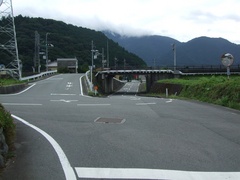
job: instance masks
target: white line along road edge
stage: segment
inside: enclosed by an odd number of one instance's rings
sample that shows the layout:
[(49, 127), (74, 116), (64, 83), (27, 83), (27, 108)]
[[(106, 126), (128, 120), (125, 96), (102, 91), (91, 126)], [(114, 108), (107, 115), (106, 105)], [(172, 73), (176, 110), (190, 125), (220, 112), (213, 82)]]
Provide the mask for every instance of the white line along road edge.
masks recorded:
[(207, 172), (185, 171), (169, 170), (153, 169), (149, 169), (121, 168), (93, 168), (79, 167), (75, 167), (75, 169), (77, 173), (79, 178), (102, 179), (149, 179), (147, 180), (154, 179), (159, 179), (180, 180), (216, 180), (214, 179), (221, 180), (239, 180), (240, 178), (240, 172)]
[(30, 127), (34, 129), (45, 137), (50, 143), (52, 145), (58, 156), (63, 169), (65, 174), (66, 180), (75, 180), (77, 179), (73, 169), (70, 164), (64, 152), (58, 143), (48, 134), (39, 128), (29, 123), (21, 118), (14, 115), (10, 115), (15, 119), (16, 119), (21, 122)]

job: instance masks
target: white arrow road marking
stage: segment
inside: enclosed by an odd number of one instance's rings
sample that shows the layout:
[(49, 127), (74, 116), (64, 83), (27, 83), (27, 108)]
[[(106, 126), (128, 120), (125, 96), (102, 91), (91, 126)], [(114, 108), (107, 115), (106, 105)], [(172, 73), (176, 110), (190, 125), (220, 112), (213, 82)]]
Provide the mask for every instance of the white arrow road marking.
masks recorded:
[(11, 115), (13, 118), (18, 120), (19, 121), (20, 121), (26, 125), (34, 129), (45, 137), (50, 143), (54, 149), (57, 154), (63, 169), (65, 176), (66, 180), (77, 180), (77, 178), (74, 172), (74, 170), (71, 166), (64, 152), (58, 143), (48, 134), (44, 131), (37, 127), (29, 123), (21, 118), (14, 115)]
[(79, 178), (83, 178), (104, 179), (149, 179), (147, 180), (154, 179), (159, 179), (180, 180), (211, 180), (215, 179), (222, 180), (228, 179), (229, 180), (235, 180), (240, 179), (240, 172), (210, 172), (184, 171), (172, 170), (150, 169), (143, 169), (127, 168), (129, 169), (121, 168), (93, 168), (79, 167), (75, 167), (75, 169)]
[(172, 99), (168, 99), (170, 100), (166, 101), (166, 103), (170, 103), (174, 100)]
[(73, 85), (73, 83), (72, 82), (68, 82), (66, 86), (66, 90), (69, 90)]

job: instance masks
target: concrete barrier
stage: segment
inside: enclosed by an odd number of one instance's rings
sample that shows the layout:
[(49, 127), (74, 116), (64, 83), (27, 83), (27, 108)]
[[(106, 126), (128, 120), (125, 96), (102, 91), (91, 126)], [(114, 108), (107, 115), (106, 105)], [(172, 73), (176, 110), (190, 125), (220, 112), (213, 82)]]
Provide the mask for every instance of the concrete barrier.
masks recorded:
[(0, 87), (0, 94), (10, 94), (19, 92), (25, 88), (26, 86), (25, 82), (24, 84), (20, 84), (14, 85), (4, 86)]

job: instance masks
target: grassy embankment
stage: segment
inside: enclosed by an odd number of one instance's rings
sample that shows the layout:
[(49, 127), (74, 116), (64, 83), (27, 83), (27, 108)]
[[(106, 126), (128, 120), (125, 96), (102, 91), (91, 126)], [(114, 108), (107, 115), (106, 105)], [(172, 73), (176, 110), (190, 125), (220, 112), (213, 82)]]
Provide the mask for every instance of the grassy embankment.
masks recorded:
[[(4, 107), (0, 104), (0, 128), (3, 128), (3, 132), (5, 136), (6, 142), (9, 148), (8, 154), (7, 154), (5, 158), (7, 159), (11, 157), (12, 157), (12, 153), (14, 149), (14, 145), (15, 131), (15, 125), (13, 119), (8, 111), (6, 111)], [(15, 84), (19, 84), (23, 82), (16, 80), (7, 78), (5, 79), (0, 79), (0, 87), (2, 86), (6, 86)]]
[(179, 84), (183, 86), (183, 88), (179, 96), (180, 97), (184, 98), (193, 99), (205, 102), (212, 103), (232, 108), (240, 110), (240, 76), (230, 76), (230, 80), (225, 76), (187, 76), (188, 77), (183, 77), (179, 79), (169, 79), (157, 81), (160, 83), (164, 83)]
[(9, 151), (12, 151), (14, 147), (15, 130), (15, 125), (13, 121), (13, 118), (12, 118), (10, 113), (7, 111), (6, 111), (4, 107), (0, 104), (0, 128), (3, 128), (3, 130), (5, 137), (6, 142), (9, 148)]
[(22, 81), (17, 80), (10, 78), (0, 78), (0, 87), (3, 86), (7, 86), (16, 84), (20, 84), (24, 82)]

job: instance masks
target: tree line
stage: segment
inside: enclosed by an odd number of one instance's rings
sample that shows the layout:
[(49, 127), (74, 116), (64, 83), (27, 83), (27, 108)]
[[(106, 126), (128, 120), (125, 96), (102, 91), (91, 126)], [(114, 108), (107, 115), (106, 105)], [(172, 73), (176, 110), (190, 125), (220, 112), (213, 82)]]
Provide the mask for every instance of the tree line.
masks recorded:
[[(19, 58), (22, 62), (24, 72), (31, 72), (34, 65), (35, 45), (35, 32), (37, 31), (39, 35), (39, 48), (41, 64), (43, 71), (46, 61), (43, 57), (45, 53), (46, 45), (46, 34), (48, 33), (47, 37), (48, 51), (48, 60), (55, 61), (59, 58), (78, 58), (79, 72), (85, 72), (91, 64), (92, 58), (91, 54), (92, 46), (92, 40), (94, 45), (94, 49), (97, 49), (101, 54), (104, 48), (105, 60), (107, 53), (107, 45), (108, 43), (109, 55), (109, 66), (112, 67), (120, 66), (137, 67), (145, 67), (146, 63), (136, 55), (129, 52), (118, 44), (108, 38), (101, 32), (81, 27), (76, 26), (59, 21), (49, 19), (26, 17), (20, 15), (14, 18), (15, 22), (19, 55)], [(8, 65), (13, 60), (11, 55), (6, 51), (0, 49), (0, 64)], [(97, 56), (99, 57), (93, 61), (97, 68), (102, 66), (102, 56)], [(3, 17), (0, 21), (0, 27), (6, 25), (6, 19)], [(7, 38), (4, 34), (0, 34), (0, 44)]]

